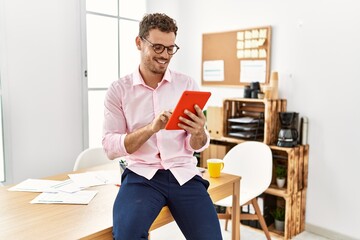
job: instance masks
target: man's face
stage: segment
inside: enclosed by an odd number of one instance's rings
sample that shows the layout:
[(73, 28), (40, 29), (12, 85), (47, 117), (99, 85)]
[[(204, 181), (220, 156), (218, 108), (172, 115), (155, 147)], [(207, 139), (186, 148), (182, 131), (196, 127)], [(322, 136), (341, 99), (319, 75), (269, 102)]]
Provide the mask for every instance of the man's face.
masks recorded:
[(144, 67), (146, 71), (150, 71), (154, 74), (164, 74), (173, 55), (168, 55), (168, 49), (165, 48), (162, 53), (156, 53), (154, 50), (154, 44), (157, 51), (156, 44), (160, 44), (166, 46), (166, 47), (175, 45), (175, 40), (176, 38), (174, 32), (168, 33), (162, 32), (158, 29), (154, 29), (149, 31), (149, 36), (141, 40), (141, 63)]

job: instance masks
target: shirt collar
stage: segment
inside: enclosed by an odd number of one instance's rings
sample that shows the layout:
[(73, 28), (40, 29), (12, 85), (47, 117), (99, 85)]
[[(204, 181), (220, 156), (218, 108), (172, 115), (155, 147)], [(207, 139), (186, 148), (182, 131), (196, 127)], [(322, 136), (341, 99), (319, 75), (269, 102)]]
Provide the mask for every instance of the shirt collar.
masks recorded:
[[(140, 85), (145, 85), (145, 83), (140, 73), (139, 68), (133, 73), (133, 86)], [(171, 72), (170, 72), (169, 68), (167, 68), (162, 80), (169, 81), (167, 82), (172, 82)]]

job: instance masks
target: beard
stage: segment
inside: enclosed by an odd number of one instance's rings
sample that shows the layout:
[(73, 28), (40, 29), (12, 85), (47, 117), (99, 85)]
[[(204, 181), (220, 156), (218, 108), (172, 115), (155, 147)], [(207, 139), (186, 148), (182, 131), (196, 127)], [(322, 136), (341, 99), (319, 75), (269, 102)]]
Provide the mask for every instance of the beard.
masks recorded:
[[(169, 59), (159, 58), (155, 58), (147, 57), (144, 62), (145, 67), (151, 72), (155, 74), (164, 74), (166, 70), (168, 65)], [(166, 63), (167, 64), (162, 64), (157, 61), (165, 61)]]

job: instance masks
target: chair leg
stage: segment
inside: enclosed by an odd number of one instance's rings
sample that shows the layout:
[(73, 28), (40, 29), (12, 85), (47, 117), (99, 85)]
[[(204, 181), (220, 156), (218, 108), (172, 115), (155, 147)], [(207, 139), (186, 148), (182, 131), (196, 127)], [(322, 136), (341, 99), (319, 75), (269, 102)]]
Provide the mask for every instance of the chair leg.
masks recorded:
[(257, 200), (257, 198), (255, 198), (251, 200), (251, 202), (254, 208), (256, 214), (258, 218), (258, 220), (266, 236), (267, 240), (271, 240), (270, 234), (265, 221), (262, 214), (261, 213)]
[[(225, 231), (227, 231), (228, 224), (229, 218), (226, 218), (225, 223)], [(231, 207), (226, 207), (226, 213), (231, 215)]]

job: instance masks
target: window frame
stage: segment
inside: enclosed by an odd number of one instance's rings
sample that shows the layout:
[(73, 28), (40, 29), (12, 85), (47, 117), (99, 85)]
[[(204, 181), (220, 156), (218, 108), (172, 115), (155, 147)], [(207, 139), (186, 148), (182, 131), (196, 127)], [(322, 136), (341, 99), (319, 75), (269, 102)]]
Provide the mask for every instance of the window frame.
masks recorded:
[[(121, 0), (117, 0), (117, 16), (98, 12), (91, 11), (87, 11), (86, 6), (86, 0), (80, 0), (80, 6), (81, 16), (80, 20), (81, 24), (81, 52), (82, 60), (81, 58), (82, 76), (82, 87), (83, 91), (82, 108), (83, 123), (82, 127), (83, 137), (83, 145), (84, 149), (91, 147), (90, 144), (91, 140), (90, 139), (89, 109), (89, 93), (92, 91), (105, 91), (109, 88), (105, 87), (89, 87), (88, 82), (88, 74), (87, 45), (87, 24), (86, 19), (88, 14), (105, 17), (116, 18), (117, 20), (117, 41), (118, 45), (117, 54), (117, 78), (120, 78), (121, 66), (120, 54), (121, 50), (120, 37), (120, 20), (140, 22), (140, 19), (136, 19), (125, 17), (120, 16), (120, 11), (119, 5)], [(144, 0), (144, 10), (147, 11), (146, 1)]]

